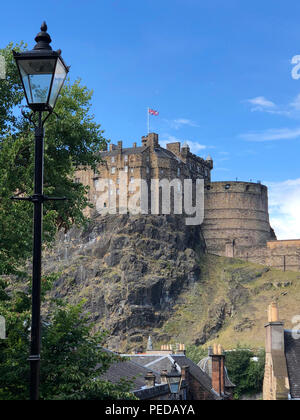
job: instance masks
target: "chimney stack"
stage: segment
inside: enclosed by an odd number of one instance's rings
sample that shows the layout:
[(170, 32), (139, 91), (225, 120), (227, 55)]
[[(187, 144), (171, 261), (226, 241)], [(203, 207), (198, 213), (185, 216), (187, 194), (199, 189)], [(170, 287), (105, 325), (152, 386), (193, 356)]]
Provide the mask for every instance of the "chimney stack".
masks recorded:
[(265, 327), (266, 331), (266, 363), (263, 392), (263, 400), (287, 400), (289, 392), (287, 385), (289, 383), (286, 360), (285, 354), (284, 333), (284, 323), (279, 320), (279, 312), (277, 304), (273, 302), (268, 308), (268, 323)]
[(146, 386), (147, 388), (151, 388), (155, 386), (155, 384), (156, 376), (152, 373), (154, 372), (150, 371), (146, 374), (145, 378)]
[(161, 373), (161, 381), (162, 385), (163, 383), (167, 383), (167, 379), (168, 371), (166, 370), (162, 370)]
[(224, 371), (225, 367), (225, 357), (223, 353), (223, 350), (221, 345), (214, 344), (212, 358), (212, 386), (216, 393), (220, 395), (224, 394), (225, 390), (225, 375)]

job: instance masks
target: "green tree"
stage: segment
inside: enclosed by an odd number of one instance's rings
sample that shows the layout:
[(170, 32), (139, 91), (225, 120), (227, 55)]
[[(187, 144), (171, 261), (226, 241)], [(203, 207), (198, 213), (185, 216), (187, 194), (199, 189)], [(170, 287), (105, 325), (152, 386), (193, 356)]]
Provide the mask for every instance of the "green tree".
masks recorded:
[[(84, 168), (90, 167), (95, 168), (100, 159), (100, 152), (106, 143), (100, 125), (95, 122), (94, 116), (91, 112), (91, 105), (92, 93), (78, 80), (73, 84), (68, 80), (60, 95), (55, 109), (56, 115), (52, 114), (47, 121), (45, 139), (45, 194), (51, 196), (66, 196), (68, 200), (64, 202), (46, 202), (44, 206), (44, 242), (50, 242), (54, 237), (57, 229), (68, 229), (74, 224), (82, 224), (85, 220), (82, 210), (89, 205), (86, 194), (88, 189), (74, 180), (74, 171), (79, 164)], [(31, 255), (32, 247), (32, 204), (25, 202), (11, 202), (11, 195), (31, 195), (33, 191), (34, 157), (34, 133), (29, 121), (23, 116), (18, 108), (22, 103), (23, 95), (16, 66), (13, 59), (11, 51), (13, 44), (0, 51), (6, 61), (7, 76), (5, 80), (0, 80), (0, 274), (15, 273), (23, 262)], [(13, 48), (19, 50), (24, 49), (24, 45), (20, 44)]]
[[(51, 314), (43, 320), (42, 335), (42, 352), (40, 396), (42, 400), (92, 400), (115, 399), (135, 399), (130, 392), (132, 384), (123, 380), (116, 384), (101, 380), (101, 376), (113, 362), (121, 360), (118, 356), (104, 350), (102, 344), (105, 334), (101, 333), (92, 335), (92, 325), (88, 323), (87, 315), (82, 315), (82, 304), (74, 306), (64, 304), (58, 301), (53, 303)], [(8, 296), (6, 290), (7, 285), (1, 280), (0, 287), (0, 313), (6, 318), (7, 332), (7, 340), (0, 340), (0, 400), (26, 400), (29, 396), (29, 364), (27, 360), (30, 338), (30, 297), (24, 292), (17, 291)]]
[[(238, 399), (243, 395), (251, 395), (262, 392), (263, 380), (264, 374), (265, 354), (263, 350), (259, 351), (257, 354), (249, 350), (238, 347), (237, 349), (226, 353), (226, 366), (228, 370), (229, 377), (236, 386), (235, 393), (235, 398)], [(256, 356), (257, 361), (252, 359)]]
[[(30, 342), (30, 310), (31, 300), (26, 290), (30, 290), (27, 273), (22, 267), (32, 251), (32, 204), (27, 202), (11, 202), (11, 195), (31, 195), (33, 191), (34, 159), (34, 137), (31, 125), (18, 108), (23, 100), (23, 94), (16, 66), (11, 53), (13, 45), (9, 44), (5, 49), (0, 50), (0, 54), (5, 57), (7, 76), (5, 80), (0, 80), (0, 277), (0, 314), (6, 318), (7, 340), (0, 340), (0, 399), (8, 399), (15, 400), (28, 398), (29, 365), (27, 360)], [(83, 224), (86, 220), (82, 211), (88, 204), (86, 194), (88, 190), (81, 184), (74, 182), (74, 171), (79, 164), (83, 169), (89, 166), (95, 169), (100, 159), (100, 152), (106, 142), (99, 124), (97, 124), (91, 111), (92, 93), (78, 80), (73, 84), (68, 80), (59, 98), (55, 111), (47, 121), (45, 140), (45, 195), (66, 196), (69, 200), (65, 202), (46, 202), (44, 208), (44, 241), (47, 245), (53, 240), (58, 229), (68, 229), (74, 224)], [(41, 399), (78, 399), (133, 398), (129, 391), (131, 384), (123, 381), (116, 385), (101, 381), (99, 377), (117, 357), (102, 350), (103, 334), (92, 335), (92, 326), (87, 324), (87, 318), (83, 315), (81, 306), (68, 306), (56, 303), (49, 317), (43, 320), (42, 340), (41, 391)], [(44, 284), (43, 297), (51, 281), (47, 279)], [(14, 46), (16, 50), (25, 49), (24, 44)], [(9, 280), (2, 275), (16, 274)]]
[(194, 363), (198, 364), (203, 358), (207, 357), (207, 349), (204, 348), (204, 347), (193, 345), (187, 345), (186, 348), (186, 353), (187, 357), (191, 359)]

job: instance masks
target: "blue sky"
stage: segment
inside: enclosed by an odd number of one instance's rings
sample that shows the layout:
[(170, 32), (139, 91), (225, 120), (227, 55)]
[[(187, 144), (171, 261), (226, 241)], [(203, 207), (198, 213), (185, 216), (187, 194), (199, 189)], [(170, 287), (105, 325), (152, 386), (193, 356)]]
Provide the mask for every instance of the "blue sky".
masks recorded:
[(299, 28), (300, 0), (226, 0), (126, 0), (55, 0), (48, 2), (15, 0), (1, 4), (0, 48), (10, 42), (24, 40), (31, 46), (42, 21), (46, 20), (54, 47), (63, 49), (63, 57), (71, 67), (71, 78), (81, 77), (84, 84), (94, 90), (93, 110), (107, 137), (114, 142), (121, 140), (128, 146), (147, 132), (147, 106), (160, 112), (159, 117), (151, 117), (151, 130), (159, 133), (162, 144), (174, 140), (188, 141), (195, 152), (201, 156), (211, 154), (215, 162), (213, 180), (260, 180), (270, 186), (270, 204), (271, 220), (280, 238), (300, 237), (300, 175), (299, 171), (300, 139), (300, 80), (292, 78), (292, 58), (300, 53), (300, 32)]

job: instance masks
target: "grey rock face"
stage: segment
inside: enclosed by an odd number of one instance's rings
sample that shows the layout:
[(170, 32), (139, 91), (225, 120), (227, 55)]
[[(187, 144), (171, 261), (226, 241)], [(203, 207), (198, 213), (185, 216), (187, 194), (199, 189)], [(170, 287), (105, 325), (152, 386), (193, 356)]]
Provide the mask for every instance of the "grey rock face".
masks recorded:
[(106, 328), (110, 333), (108, 344), (113, 348), (132, 348), (143, 340), (147, 340), (150, 333), (155, 338), (152, 331), (161, 326), (165, 319), (169, 317), (179, 295), (183, 290), (198, 280), (200, 272), (196, 259), (206, 249), (200, 226), (185, 226), (184, 219), (179, 216), (137, 216), (121, 215), (119, 216), (104, 216), (93, 220), (85, 231), (74, 229), (66, 235), (60, 235), (54, 248), (45, 255), (44, 264), (46, 272), (61, 272), (60, 277), (54, 286), (52, 297), (67, 297), (69, 301), (75, 303), (85, 299), (85, 308), (90, 314), (91, 321), (95, 323), (96, 329)]

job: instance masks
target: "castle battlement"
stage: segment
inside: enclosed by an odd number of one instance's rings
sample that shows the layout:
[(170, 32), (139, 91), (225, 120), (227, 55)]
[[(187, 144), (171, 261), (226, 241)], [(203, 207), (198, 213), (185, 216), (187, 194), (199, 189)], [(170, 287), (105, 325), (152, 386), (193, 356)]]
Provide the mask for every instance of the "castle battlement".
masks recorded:
[[(84, 170), (78, 168), (75, 175), (77, 181), (89, 186), (89, 201), (95, 205), (98, 197), (97, 182), (102, 179), (113, 181), (118, 196), (118, 186), (126, 177), (126, 184), (130, 185), (135, 180), (145, 180), (150, 184), (152, 180), (170, 180), (178, 179), (182, 182), (187, 179), (203, 179), (205, 184), (204, 205), (204, 221), (201, 228), (206, 244), (207, 252), (222, 256), (235, 257), (286, 270), (290, 269), (300, 271), (300, 241), (277, 241), (275, 233), (270, 225), (268, 203), (268, 188), (260, 183), (236, 181), (227, 181), (211, 182), (211, 172), (213, 168), (213, 159), (209, 156), (205, 159), (192, 154), (188, 145), (177, 142), (167, 144), (165, 148), (161, 147), (157, 133), (151, 133), (143, 138), (139, 147), (135, 141), (131, 147), (124, 148), (122, 141), (109, 145), (108, 149), (101, 153), (102, 161), (99, 165), (96, 172), (90, 169)], [(104, 201), (103, 206), (107, 205)]]

